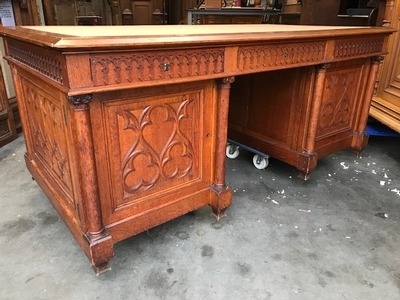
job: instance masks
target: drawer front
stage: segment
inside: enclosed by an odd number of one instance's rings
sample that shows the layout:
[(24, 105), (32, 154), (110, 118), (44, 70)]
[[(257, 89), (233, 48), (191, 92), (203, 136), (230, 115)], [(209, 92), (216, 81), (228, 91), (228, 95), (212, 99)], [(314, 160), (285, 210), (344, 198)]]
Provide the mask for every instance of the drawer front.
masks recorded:
[(217, 74), (222, 74), (224, 71), (224, 48), (213, 49), (208, 49), (184, 50), (170, 51), (138, 52), (115, 54), (110, 54), (92, 55), (90, 59), (91, 67), (92, 79), (94, 86), (103, 86), (134, 83), (162, 80), (166, 82), (182, 78), (206, 76)]
[(270, 44), (251, 46), (247, 46), (239, 47), (237, 59), (237, 69), (243, 71), (265, 71), (282, 68), (292, 67), (315, 64), (321, 63), (325, 59), (326, 45), (326, 41), (316, 41), (318, 42), (294, 43)]
[(373, 37), (371, 38), (355, 38), (351, 39), (339, 40), (335, 42), (334, 53), (334, 58), (340, 58), (338, 59), (346, 58), (350, 58), (362, 56), (375, 54), (379, 54), (383, 51), (384, 41), (384, 37)]

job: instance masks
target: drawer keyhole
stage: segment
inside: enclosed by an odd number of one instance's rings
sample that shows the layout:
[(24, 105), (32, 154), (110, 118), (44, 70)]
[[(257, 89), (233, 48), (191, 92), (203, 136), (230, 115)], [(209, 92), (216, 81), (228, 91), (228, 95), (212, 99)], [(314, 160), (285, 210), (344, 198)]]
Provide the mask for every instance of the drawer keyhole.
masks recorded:
[(170, 64), (169, 63), (165, 63), (163, 67), (164, 71), (169, 71), (170, 69)]

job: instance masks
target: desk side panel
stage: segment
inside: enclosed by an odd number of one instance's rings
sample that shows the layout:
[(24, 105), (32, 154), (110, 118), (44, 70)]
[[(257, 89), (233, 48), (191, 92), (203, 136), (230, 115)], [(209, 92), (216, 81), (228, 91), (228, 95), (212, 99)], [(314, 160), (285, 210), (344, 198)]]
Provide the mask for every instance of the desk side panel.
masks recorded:
[(72, 144), (72, 133), (66, 118), (67, 105), (65, 93), (55, 88), (36, 76), (22, 68), (12, 65), (18, 103), (27, 149), (25, 156), (27, 166), (32, 175), (58, 212), (82, 247), (84, 245), (81, 220), (79, 214), (79, 208), (80, 196), (77, 171), (76, 173), (74, 148)]

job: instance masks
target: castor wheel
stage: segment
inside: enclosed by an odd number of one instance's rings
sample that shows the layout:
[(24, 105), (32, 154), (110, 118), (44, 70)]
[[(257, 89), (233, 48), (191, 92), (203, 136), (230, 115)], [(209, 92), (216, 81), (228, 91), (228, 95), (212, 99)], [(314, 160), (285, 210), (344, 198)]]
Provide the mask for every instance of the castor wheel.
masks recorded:
[(261, 170), (266, 168), (268, 166), (269, 162), (268, 157), (264, 157), (260, 155), (257, 154), (253, 156), (253, 163), (256, 168)]
[(229, 144), (228, 144), (226, 148), (226, 156), (231, 159), (234, 159), (238, 157), (239, 155), (239, 147), (235, 145)]

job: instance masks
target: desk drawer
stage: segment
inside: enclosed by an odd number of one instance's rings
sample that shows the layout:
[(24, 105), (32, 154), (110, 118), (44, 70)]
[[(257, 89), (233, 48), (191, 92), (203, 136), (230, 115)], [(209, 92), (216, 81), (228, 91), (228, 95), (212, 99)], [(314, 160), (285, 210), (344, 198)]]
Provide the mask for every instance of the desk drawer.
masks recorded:
[(167, 82), (176, 79), (182, 78), (206, 76), (216, 74), (220, 74), (224, 72), (224, 48), (206, 48), (206, 49), (166, 51), (156, 51), (109, 54), (92, 55), (90, 58), (92, 79), (94, 86), (103, 86), (121, 84), (134, 83), (159, 80)]

